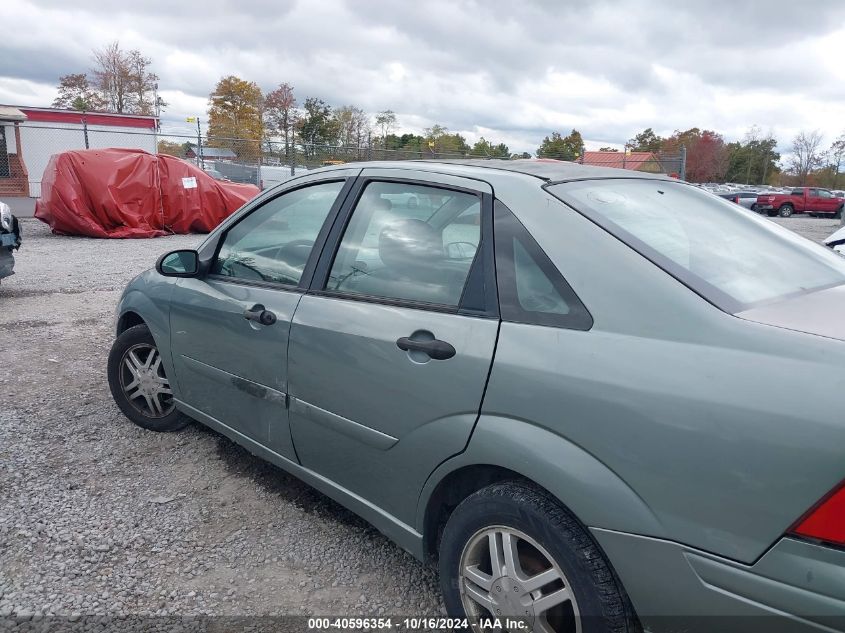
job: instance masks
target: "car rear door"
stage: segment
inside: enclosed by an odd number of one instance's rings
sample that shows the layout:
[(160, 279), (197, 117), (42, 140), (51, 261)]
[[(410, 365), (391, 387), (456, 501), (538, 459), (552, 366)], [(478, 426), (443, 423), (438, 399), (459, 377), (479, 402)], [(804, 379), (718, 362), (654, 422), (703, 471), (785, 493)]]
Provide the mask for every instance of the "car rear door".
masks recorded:
[(499, 326), (492, 246), (492, 190), (486, 182), (415, 170), (370, 168), (363, 171), (328, 239), (308, 294), (299, 303), (290, 332), (290, 419), (295, 448), (302, 464), (403, 521), (411, 522), (424, 481), (440, 462), (464, 449), (477, 418), (493, 356)]
[(315, 267), (320, 245), (352, 184), (357, 170), (343, 170), (297, 180), (285, 189), (266, 197), (226, 227), (219, 239), (208, 274), (201, 278), (179, 279), (170, 301), (171, 345), (182, 405), (211, 425), (221, 424), (260, 444), (270, 445), (286, 458), (295, 459), (290, 436), (286, 398), (287, 388), (287, 348), (291, 320)]

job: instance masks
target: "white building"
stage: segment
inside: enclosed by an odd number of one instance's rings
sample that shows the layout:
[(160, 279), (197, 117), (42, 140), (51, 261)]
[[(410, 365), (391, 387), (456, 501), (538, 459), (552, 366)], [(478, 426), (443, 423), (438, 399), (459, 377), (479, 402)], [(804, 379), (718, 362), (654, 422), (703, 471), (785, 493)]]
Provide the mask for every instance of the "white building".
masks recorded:
[(22, 196), (39, 197), (43, 173), (51, 156), (71, 149), (122, 148), (140, 149), (153, 153), (157, 150), (157, 117), (149, 116), (86, 112), (48, 108), (0, 105), (0, 196)]

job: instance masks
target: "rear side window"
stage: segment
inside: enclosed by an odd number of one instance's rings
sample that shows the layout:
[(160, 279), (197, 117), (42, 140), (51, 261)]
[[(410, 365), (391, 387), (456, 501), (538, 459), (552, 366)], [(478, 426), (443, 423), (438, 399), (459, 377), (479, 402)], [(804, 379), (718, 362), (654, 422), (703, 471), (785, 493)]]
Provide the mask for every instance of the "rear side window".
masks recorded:
[(325, 289), (334, 292), (391, 300), (399, 300), (457, 308), (481, 240), (480, 211), (480, 195), (414, 183), (376, 181), (367, 185), (356, 205), (337, 252)]
[(549, 192), (596, 223), (726, 312), (737, 313), (759, 304), (845, 283), (845, 260), (829, 250), (819, 246), (774, 223), (743, 211), (686, 184), (662, 180), (608, 179), (555, 184), (548, 187)]
[(496, 265), (501, 317), (507, 321), (582, 330), (589, 330), (592, 326), (592, 317), (560, 273), (521, 223), (503, 203), (496, 201), (494, 208), (494, 222)]

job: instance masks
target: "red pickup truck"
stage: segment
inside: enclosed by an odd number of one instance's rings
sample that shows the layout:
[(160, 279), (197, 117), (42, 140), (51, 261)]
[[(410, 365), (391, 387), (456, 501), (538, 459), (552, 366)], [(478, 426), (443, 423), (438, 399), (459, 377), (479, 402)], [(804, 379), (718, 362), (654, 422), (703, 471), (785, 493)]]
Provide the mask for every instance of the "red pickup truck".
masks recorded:
[(837, 197), (830, 191), (826, 189), (806, 187), (802, 187), (783, 194), (758, 194), (755, 210), (761, 213), (766, 213), (770, 216), (778, 215), (782, 217), (788, 217), (795, 213), (807, 213), (813, 216), (831, 216), (838, 219), (841, 215), (845, 199)]

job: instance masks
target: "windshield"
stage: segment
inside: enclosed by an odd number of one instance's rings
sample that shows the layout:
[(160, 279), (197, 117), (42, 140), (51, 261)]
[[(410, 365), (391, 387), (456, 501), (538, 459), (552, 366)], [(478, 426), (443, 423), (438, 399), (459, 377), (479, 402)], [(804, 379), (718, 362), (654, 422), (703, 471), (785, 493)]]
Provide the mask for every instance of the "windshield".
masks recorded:
[(829, 287), (845, 283), (845, 259), (796, 235), (792, 232), (720, 198), (683, 183), (645, 179), (608, 179), (557, 184), (547, 187), (551, 193), (601, 226), (722, 309), (732, 313), (795, 294)]

